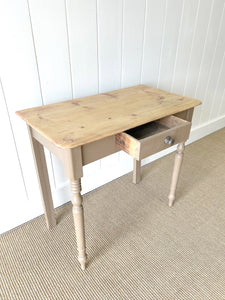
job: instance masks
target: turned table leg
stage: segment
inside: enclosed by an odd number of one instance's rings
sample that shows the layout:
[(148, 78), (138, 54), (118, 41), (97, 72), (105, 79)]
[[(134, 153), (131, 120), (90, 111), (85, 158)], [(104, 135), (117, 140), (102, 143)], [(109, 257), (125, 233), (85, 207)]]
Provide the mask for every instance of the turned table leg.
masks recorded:
[(134, 158), (133, 163), (133, 183), (136, 184), (140, 182), (141, 178), (141, 160), (139, 160), (139, 161)]
[(184, 150), (184, 143), (179, 143), (177, 147), (177, 151), (175, 157), (174, 166), (171, 183), (170, 192), (168, 197), (169, 201), (169, 205), (170, 207), (172, 206), (175, 199), (175, 193), (178, 180), (180, 171), (183, 158)]
[(81, 265), (81, 269), (83, 270), (85, 269), (87, 257), (86, 252), (85, 238), (84, 221), (84, 217), (83, 206), (82, 204), (83, 200), (81, 194), (80, 195), (81, 189), (81, 183), (80, 179), (75, 180), (71, 181), (71, 185), (72, 199), (71, 201), (73, 205), (73, 210), (72, 208), (75, 227), (77, 244), (78, 255), (78, 259)]
[(83, 176), (82, 159), (82, 154), (81, 147), (77, 147), (72, 149), (65, 149), (64, 152), (64, 158), (63, 158), (66, 176), (69, 178), (71, 187), (72, 197), (71, 201), (73, 205), (72, 209), (74, 221), (76, 237), (78, 253), (78, 260), (81, 265), (81, 269), (84, 270), (86, 266), (87, 257), (86, 252), (85, 234), (84, 225), (84, 219), (83, 204), (82, 206), (83, 199), (81, 195), (81, 179), (79, 179)]

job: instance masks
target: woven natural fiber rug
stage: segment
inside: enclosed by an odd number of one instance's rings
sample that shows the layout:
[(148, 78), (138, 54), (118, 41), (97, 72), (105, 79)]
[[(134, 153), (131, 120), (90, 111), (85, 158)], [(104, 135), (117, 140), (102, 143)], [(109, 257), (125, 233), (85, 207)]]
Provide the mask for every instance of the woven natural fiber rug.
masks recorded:
[(225, 128), (186, 147), (185, 156), (177, 191), (177, 199), (172, 209), (167, 206), (167, 198), (174, 158), (174, 153), (142, 168), (142, 181), (137, 185), (132, 184), (131, 174), (122, 177), (84, 196), (88, 261), (87, 270), (81, 271), (77, 258), (74, 228), (70, 203), (56, 210), (58, 225), (52, 230), (48, 232), (43, 216), (36, 219), (0, 236), (0, 299), (141, 299), (225, 299)]

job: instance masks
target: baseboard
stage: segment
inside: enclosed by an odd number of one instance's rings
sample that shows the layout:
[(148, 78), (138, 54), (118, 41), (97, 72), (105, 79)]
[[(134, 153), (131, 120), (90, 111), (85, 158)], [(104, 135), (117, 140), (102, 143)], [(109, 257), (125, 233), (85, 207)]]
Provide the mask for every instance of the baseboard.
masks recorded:
[(190, 138), (187, 144), (189, 144), (202, 138), (216, 131), (225, 127), (225, 115), (220, 117), (219, 117), (212, 120), (208, 122), (202, 124), (193, 128), (192, 127)]
[[(133, 160), (130, 156), (125, 153), (120, 153), (120, 158), (115, 165), (115, 159), (112, 159), (113, 162), (112, 165), (108, 164), (108, 166), (100, 168), (95, 172), (88, 176), (82, 177), (82, 194), (85, 194), (118, 178), (132, 171), (133, 165)], [(196, 141), (216, 131), (225, 127), (225, 116), (210, 121), (199, 126), (192, 128), (191, 132), (190, 137), (186, 144), (187, 145)], [(69, 182), (67, 181), (54, 192), (54, 203), (55, 207), (62, 205), (64, 203), (68, 202), (70, 197)], [(169, 148), (147, 158), (141, 161), (143, 166), (173, 152), (176, 150), (176, 146), (174, 146)]]

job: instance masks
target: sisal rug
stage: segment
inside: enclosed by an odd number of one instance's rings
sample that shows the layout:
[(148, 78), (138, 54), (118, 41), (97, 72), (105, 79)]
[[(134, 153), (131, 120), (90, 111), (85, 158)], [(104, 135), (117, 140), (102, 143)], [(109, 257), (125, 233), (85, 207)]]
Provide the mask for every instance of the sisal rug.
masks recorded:
[(225, 299), (225, 128), (186, 147), (183, 165), (177, 191), (177, 199), (172, 208), (167, 206), (167, 198), (174, 158), (174, 153), (142, 168), (142, 181), (137, 185), (132, 184), (132, 174), (126, 175), (84, 196), (84, 201), (88, 263), (86, 271), (81, 271), (77, 258), (74, 228), (70, 203), (56, 209), (57, 225), (51, 232), (47, 230), (43, 216), (36, 219), (0, 236), (0, 299), (115, 299), (217, 299)]

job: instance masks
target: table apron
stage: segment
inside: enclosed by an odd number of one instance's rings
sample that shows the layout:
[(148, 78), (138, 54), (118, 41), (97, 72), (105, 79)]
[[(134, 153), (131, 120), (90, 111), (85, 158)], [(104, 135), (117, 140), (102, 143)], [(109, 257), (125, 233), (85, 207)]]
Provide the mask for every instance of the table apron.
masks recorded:
[[(82, 160), (82, 164), (83, 166), (112, 154), (121, 150), (116, 146), (115, 139), (115, 135), (112, 136), (106, 137), (96, 141), (81, 146)], [(39, 142), (44, 146), (59, 159), (64, 162), (65, 158), (65, 153), (68, 152), (68, 149), (63, 149), (58, 147), (38, 132), (35, 129), (31, 128), (32, 136)], [(191, 121), (193, 112), (193, 108), (176, 114), (173, 115), (188, 121)], [(76, 151), (76, 148), (70, 150), (72, 151)]]

